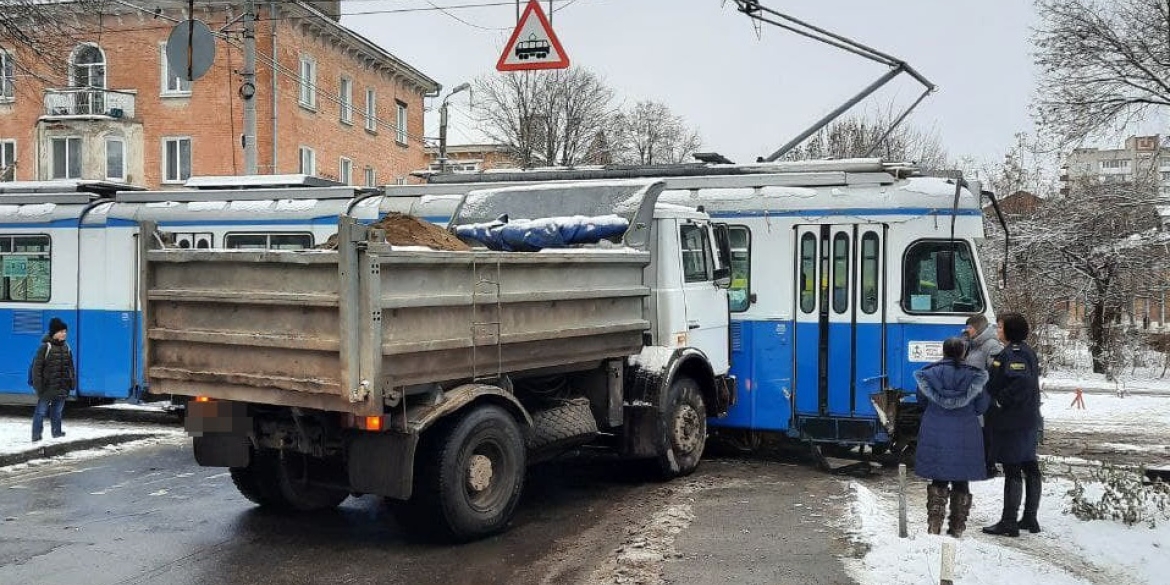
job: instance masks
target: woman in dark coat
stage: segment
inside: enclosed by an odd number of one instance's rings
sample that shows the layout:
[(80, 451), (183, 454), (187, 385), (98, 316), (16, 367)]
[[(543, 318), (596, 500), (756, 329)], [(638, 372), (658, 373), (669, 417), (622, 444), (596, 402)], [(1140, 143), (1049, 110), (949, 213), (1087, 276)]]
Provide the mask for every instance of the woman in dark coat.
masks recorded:
[(915, 474), (932, 481), (927, 490), (928, 533), (939, 535), (949, 500), (950, 504), (948, 534), (957, 538), (964, 532), (972, 501), (968, 481), (987, 479), (982, 430), (978, 417), (988, 409), (990, 398), (984, 388), (989, 376), (983, 370), (963, 363), (967, 348), (965, 339), (953, 337), (943, 343), (943, 359), (922, 369), (915, 373), (920, 401), (926, 404), (920, 428), (915, 461)]
[(35, 355), (31, 370), (32, 381), (38, 397), (38, 402), (34, 412), (32, 428), (32, 442), (41, 441), (43, 430), (43, 422), (46, 415), (50, 418), (52, 436), (56, 438), (63, 437), (62, 420), (65, 401), (70, 392), (76, 388), (76, 374), (72, 354), (69, 346), (66, 342), (67, 326), (61, 319), (53, 318), (50, 322), (48, 334), (42, 339), (42, 343)]
[[(1037, 448), (1040, 420), (1040, 398), (1038, 361), (1035, 354), (1025, 341), (1029, 332), (1028, 321), (1018, 313), (1006, 313), (999, 316), (999, 333), (1006, 347), (993, 360), (989, 370), (988, 391), (994, 401), (984, 420), (991, 434), (992, 458), (1003, 465), (1005, 482), (1003, 511), (999, 522), (982, 530), (989, 534), (1016, 537), (1022, 528), (1036, 534), (1041, 531), (1037, 518), (1042, 486), (1042, 480), (1038, 464)], [(1022, 498), (1024, 509), (1022, 519), (1016, 520)]]

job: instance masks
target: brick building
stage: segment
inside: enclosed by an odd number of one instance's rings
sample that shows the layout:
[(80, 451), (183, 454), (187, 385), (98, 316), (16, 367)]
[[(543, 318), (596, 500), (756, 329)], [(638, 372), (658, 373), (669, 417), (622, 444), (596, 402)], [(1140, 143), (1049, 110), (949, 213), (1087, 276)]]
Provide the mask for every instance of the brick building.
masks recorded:
[[(240, 37), (242, 2), (197, 4), (194, 16), (216, 30), (232, 23), (215, 42), (215, 62), (205, 76), (188, 83), (169, 72), (164, 47), (174, 21), (188, 18), (183, 0), (106, 3), (106, 14), (81, 20), (81, 28), (61, 51), (59, 66), (53, 66), (23, 46), (0, 46), (0, 163), (10, 181), (67, 178), (119, 180), (158, 189), (180, 184), (191, 175), (232, 175), (244, 173), (243, 108), (239, 71), (244, 61)], [(428, 164), (422, 141), (424, 98), (438, 94), (440, 84), (378, 46), (339, 24), (340, 1), (258, 1), (256, 91), (258, 171), (263, 174), (310, 174), (354, 184), (405, 183), (410, 172)]]
[[(510, 149), (503, 144), (484, 143), (482, 144), (470, 144), (448, 145), (447, 150), (447, 171), (454, 173), (470, 173), (486, 170), (508, 168), (518, 168), (522, 166), (511, 156)], [(427, 157), (426, 171), (436, 173), (441, 172), (441, 165), (438, 146), (428, 145), (425, 150)]]

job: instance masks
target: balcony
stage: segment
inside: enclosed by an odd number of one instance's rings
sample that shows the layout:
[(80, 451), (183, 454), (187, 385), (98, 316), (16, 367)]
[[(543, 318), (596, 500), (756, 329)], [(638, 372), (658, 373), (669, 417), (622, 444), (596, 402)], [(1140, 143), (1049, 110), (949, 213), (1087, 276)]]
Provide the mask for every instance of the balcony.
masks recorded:
[(44, 111), (43, 118), (66, 118), (73, 117), (119, 119), (135, 117), (135, 92), (131, 90), (127, 91), (109, 90), (97, 88), (69, 88), (65, 89), (50, 89), (45, 91), (43, 99)]

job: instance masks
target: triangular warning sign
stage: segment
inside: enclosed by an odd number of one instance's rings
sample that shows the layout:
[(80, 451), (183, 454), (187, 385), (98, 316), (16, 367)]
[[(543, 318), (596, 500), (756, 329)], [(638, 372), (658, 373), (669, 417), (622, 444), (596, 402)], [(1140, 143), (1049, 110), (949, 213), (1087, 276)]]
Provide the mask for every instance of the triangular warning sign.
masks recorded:
[(511, 71), (567, 68), (570, 62), (537, 0), (530, 0), (523, 13), (497, 64), (497, 71)]

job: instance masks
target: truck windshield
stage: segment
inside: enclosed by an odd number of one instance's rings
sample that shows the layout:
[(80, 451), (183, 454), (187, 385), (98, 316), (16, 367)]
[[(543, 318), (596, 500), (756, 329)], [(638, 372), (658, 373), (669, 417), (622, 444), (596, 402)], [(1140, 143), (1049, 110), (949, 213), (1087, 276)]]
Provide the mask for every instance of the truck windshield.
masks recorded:
[[(904, 263), (904, 286), (902, 302), (903, 308), (907, 313), (959, 313), (982, 312), (984, 308), (983, 296), (973, 254), (967, 242), (942, 240), (938, 241), (920, 241), (912, 244), (906, 253)], [(940, 252), (953, 251), (953, 290), (942, 290), (936, 282)]]

